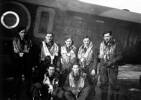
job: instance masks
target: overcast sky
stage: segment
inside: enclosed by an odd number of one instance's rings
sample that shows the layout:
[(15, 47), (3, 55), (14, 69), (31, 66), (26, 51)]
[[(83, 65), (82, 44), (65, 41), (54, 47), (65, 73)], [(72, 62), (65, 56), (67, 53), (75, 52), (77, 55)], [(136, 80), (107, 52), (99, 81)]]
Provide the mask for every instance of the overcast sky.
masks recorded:
[(133, 12), (140, 13), (141, 15), (141, 0), (78, 0), (80, 1), (88, 3), (100, 5), (113, 8), (122, 9), (127, 9), (131, 12)]

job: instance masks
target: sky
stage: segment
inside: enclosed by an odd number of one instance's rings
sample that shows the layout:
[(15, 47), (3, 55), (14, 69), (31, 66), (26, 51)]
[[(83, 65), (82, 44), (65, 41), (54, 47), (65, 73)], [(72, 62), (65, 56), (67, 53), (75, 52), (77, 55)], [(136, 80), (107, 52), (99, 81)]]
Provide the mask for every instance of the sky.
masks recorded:
[(79, 0), (79, 1), (92, 4), (95, 4), (108, 7), (119, 9), (127, 9), (131, 12), (140, 13), (141, 15), (141, 0)]

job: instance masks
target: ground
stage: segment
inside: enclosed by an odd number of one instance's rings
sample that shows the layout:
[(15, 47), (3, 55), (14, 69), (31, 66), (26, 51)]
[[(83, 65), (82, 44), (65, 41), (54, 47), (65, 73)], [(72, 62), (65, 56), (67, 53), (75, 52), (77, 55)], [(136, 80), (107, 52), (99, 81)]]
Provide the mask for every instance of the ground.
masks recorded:
[[(111, 90), (110, 87), (106, 88), (106, 89), (100, 89), (99, 86), (97, 86), (95, 87), (95, 93), (93, 94), (94, 96), (92, 96), (91, 100), (141, 100), (141, 95), (140, 94), (141, 94), (141, 65), (130, 65), (129, 63), (128, 65), (119, 66), (119, 73), (118, 73), (118, 85), (119, 85), (119, 89), (118, 90)], [(26, 88), (24, 84), (20, 87), (21, 88), (21, 91), (19, 91), (20, 97), (19, 98), (20, 100), (32, 100), (32, 98), (31, 98), (29, 93), (27, 93)], [(14, 92), (14, 91), (11, 90), (11, 88), (19, 88), (15, 86), (16, 83), (14, 83), (14, 85), (12, 86), (12, 82), (11, 83), (10, 82), (9, 83), (7, 83), (7, 85), (11, 85), (10, 89), (8, 86), (6, 90), (9, 92), (9, 94), (5, 96), (9, 96), (11, 92), (11, 93)], [(13, 95), (13, 99), (12, 100), (16, 100), (14, 99), (14, 95)], [(8, 100), (8, 98), (5, 99), (4, 100)], [(10, 98), (9, 100), (11, 100)], [(5, 84), (6, 85), (6, 84)], [(14, 86), (15, 86), (15, 87)], [(1, 100), (1, 99), (0, 99)]]

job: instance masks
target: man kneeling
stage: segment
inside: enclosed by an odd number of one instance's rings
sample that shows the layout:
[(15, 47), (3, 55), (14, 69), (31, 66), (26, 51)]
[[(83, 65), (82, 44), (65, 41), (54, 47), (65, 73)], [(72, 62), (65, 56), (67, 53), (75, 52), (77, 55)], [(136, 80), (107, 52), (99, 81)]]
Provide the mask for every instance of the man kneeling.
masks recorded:
[(62, 95), (57, 95), (60, 94), (61, 90), (62, 91), (60, 87), (59, 89), (60, 83), (60, 75), (55, 71), (55, 67), (52, 65), (51, 67), (50, 65), (48, 69), (47, 67), (47, 72), (44, 74), (44, 78), (43, 83), (45, 92), (47, 92), (47, 96), (49, 100), (50, 99), (51, 100), (56, 98), (57, 100), (62, 97), (60, 96)]
[(72, 68), (72, 70), (69, 74), (67, 78), (65, 83), (64, 88), (66, 92), (64, 94), (66, 99), (69, 100), (77, 100), (75, 99), (80, 100), (86, 100), (88, 97), (90, 89), (90, 84), (89, 86), (88, 78), (86, 74), (87, 73), (82, 72), (82, 71), (79, 66), (78, 64), (74, 64)]

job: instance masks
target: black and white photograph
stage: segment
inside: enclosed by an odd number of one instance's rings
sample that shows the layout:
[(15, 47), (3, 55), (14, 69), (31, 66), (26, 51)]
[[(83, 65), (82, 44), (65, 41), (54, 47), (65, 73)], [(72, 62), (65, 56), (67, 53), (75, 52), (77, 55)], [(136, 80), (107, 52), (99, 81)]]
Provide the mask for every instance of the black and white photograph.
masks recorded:
[(0, 100), (141, 100), (141, 4), (141, 0), (0, 0)]

